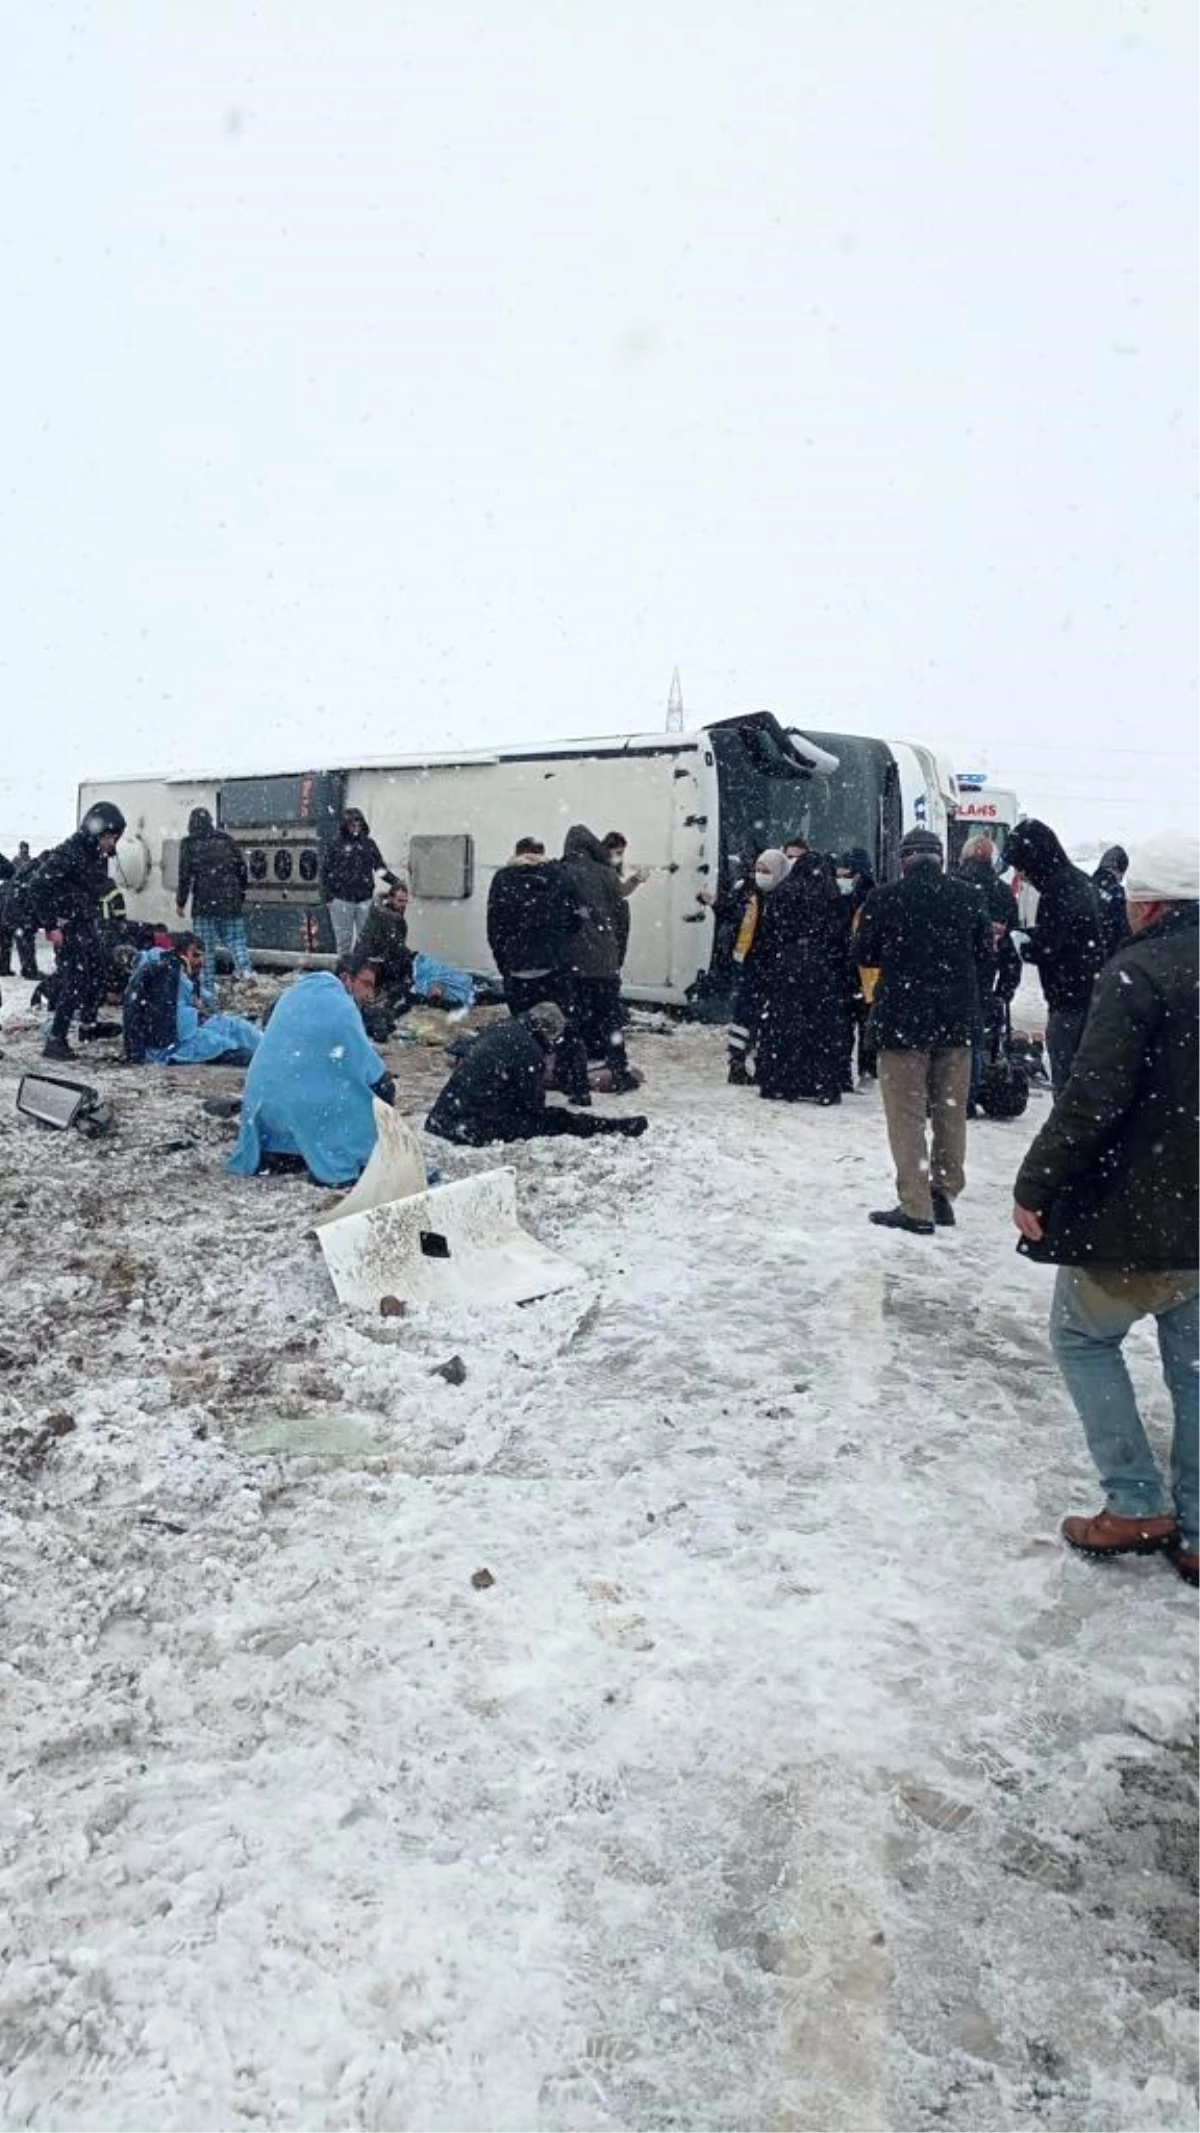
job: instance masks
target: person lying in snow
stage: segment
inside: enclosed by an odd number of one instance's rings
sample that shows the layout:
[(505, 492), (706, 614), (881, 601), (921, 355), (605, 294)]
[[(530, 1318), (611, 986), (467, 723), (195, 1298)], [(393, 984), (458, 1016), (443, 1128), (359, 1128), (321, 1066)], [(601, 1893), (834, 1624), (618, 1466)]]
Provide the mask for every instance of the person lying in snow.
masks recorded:
[(413, 960), (412, 988), (415, 999), (419, 1002), (449, 1009), (473, 1006), (475, 998), (475, 985), (471, 974), (439, 958), (417, 951)]
[(125, 1058), (130, 1064), (248, 1064), (261, 1040), (261, 1030), (246, 1018), (217, 1011), (214, 995), (203, 987), (204, 947), (197, 934), (184, 933), (177, 936), (170, 948), (150, 948), (137, 953), (123, 998), (122, 1011)]
[(463, 1145), (479, 1146), (545, 1135), (588, 1137), (611, 1133), (635, 1138), (646, 1130), (646, 1117), (602, 1119), (546, 1106), (546, 1083), (551, 1057), (567, 1026), (561, 1008), (546, 1001), (519, 1017), (485, 1030), (470, 1043), (425, 1121), (428, 1132)]
[(345, 1188), (359, 1177), (377, 1142), (372, 1099), (393, 1103), (396, 1088), (365, 1031), (361, 1010), (375, 1004), (375, 968), (342, 960), (335, 975), (325, 970), (305, 975), (280, 996), (246, 1077), (238, 1142), (225, 1168), (235, 1175), (252, 1176), (264, 1170), (307, 1170), (314, 1183)]

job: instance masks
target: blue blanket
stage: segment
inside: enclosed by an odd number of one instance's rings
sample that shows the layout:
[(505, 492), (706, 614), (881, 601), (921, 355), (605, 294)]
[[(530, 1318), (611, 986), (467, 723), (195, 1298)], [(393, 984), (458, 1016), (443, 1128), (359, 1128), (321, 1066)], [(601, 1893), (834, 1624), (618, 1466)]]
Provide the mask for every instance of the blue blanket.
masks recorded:
[(300, 1155), (313, 1178), (328, 1186), (344, 1186), (358, 1178), (376, 1143), (372, 1088), (385, 1076), (385, 1065), (367, 1037), (357, 1005), (332, 973), (322, 971), (303, 976), (280, 997), (246, 1076), (238, 1142), (226, 1168), (237, 1175), (255, 1175), (267, 1153)]
[(454, 1007), (472, 1005), (474, 1000), (474, 983), (471, 974), (439, 959), (419, 952), (414, 956), (413, 975), (413, 993), (418, 1000), (426, 999), (437, 990), (442, 1005)]

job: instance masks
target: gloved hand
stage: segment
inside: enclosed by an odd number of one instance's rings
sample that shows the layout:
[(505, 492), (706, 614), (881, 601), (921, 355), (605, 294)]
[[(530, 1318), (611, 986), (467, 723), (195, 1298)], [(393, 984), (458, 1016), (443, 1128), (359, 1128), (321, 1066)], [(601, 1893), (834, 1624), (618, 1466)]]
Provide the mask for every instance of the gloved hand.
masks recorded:
[(624, 1137), (633, 1138), (639, 1138), (647, 1130), (648, 1120), (646, 1116), (638, 1115), (613, 1121), (616, 1131)]

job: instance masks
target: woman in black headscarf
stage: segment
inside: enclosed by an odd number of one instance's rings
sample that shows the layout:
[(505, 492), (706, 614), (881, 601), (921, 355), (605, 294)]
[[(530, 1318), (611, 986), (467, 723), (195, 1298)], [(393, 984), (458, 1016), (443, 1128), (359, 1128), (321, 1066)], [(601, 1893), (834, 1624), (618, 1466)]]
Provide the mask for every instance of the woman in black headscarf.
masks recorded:
[(857, 955), (856, 942), (859, 914), (876, 885), (870, 856), (864, 847), (851, 847), (837, 860), (837, 879), (844, 928), (846, 1002), (845, 1050), (843, 1061), (843, 1090), (854, 1090), (854, 1050), (857, 1036), (859, 1077), (864, 1079), (877, 1075), (877, 1056), (866, 1031), (871, 1006), (864, 993)]
[(801, 855), (765, 906), (759, 950), (760, 1028), (756, 1075), (762, 1097), (793, 1101), (806, 1097), (827, 1105), (841, 1102), (845, 1010), (840, 966), (843, 938), (839, 899), (831, 863), (817, 854)]

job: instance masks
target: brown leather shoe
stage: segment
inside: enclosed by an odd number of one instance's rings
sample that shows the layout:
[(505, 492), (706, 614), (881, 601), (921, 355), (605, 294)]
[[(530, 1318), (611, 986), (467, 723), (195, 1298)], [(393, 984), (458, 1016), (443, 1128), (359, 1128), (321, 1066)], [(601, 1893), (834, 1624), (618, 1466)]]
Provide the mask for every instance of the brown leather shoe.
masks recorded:
[(1193, 1550), (1189, 1551), (1175, 1545), (1169, 1545), (1168, 1550), (1173, 1566), (1184, 1581), (1194, 1587), (1200, 1585), (1200, 1554)]
[(1063, 1521), (1061, 1529), (1064, 1538), (1073, 1549), (1096, 1559), (1125, 1553), (1152, 1554), (1169, 1547), (1177, 1532), (1176, 1518), (1170, 1513), (1137, 1518), (1120, 1517), (1106, 1509), (1091, 1517), (1070, 1516)]

